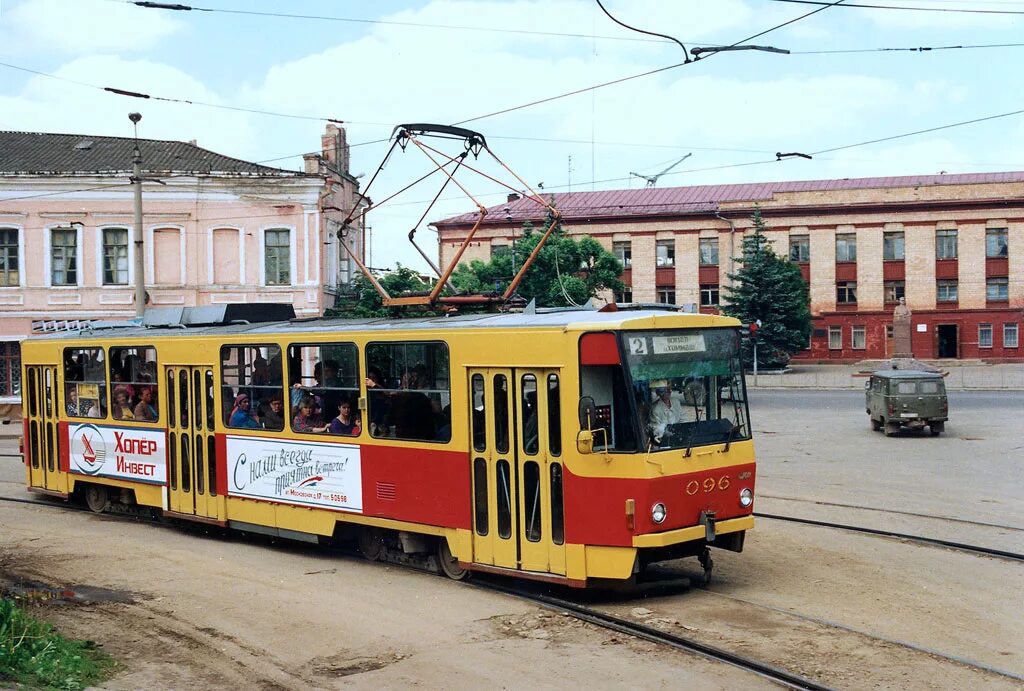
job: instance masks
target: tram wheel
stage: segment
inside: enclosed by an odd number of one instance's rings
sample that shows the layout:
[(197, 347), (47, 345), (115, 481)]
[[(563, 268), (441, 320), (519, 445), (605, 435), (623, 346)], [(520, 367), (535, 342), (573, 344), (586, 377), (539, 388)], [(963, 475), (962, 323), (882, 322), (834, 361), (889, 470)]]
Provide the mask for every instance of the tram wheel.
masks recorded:
[(357, 539), (358, 549), (367, 560), (372, 561), (378, 561), (382, 558), (385, 549), (384, 540), (384, 531), (378, 528), (370, 527), (362, 527), (358, 533)]
[(85, 500), (86, 504), (90, 510), (96, 513), (103, 513), (109, 506), (109, 501), (107, 488), (100, 485), (90, 484), (85, 487)]
[(436, 556), (442, 573), (449, 578), (457, 581), (467, 579), (470, 575), (470, 571), (459, 566), (458, 559), (453, 556), (446, 538), (442, 537), (437, 540)]

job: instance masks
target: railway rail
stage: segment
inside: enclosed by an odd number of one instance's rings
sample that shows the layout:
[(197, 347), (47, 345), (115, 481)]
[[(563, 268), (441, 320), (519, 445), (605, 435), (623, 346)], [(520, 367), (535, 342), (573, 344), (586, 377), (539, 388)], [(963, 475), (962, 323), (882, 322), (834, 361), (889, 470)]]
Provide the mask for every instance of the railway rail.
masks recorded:
[(993, 557), (1015, 561), (1024, 561), (1024, 554), (975, 545), (892, 531), (797, 517), (774, 514), (755, 512), (755, 517), (820, 527), (824, 527), (877, 536), (893, 538), (926, 545), (942, 547), (979, 555)]

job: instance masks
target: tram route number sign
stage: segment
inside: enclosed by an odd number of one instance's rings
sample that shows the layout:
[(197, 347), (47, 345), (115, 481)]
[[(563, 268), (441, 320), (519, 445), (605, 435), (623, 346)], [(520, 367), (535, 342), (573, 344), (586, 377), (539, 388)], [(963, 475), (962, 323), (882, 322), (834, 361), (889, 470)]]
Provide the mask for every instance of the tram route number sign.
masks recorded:
[(706, 346), (703, 334), (699, 333), (692, 334), (679, 334), (668, 336), (638, 337), (628, 337), (628, 346), (630, 355), (645, 355), (652, 354), (657, 355), (683, 353), (706, 352)]
[(276, 439), (230, 435), (226, 437), (228, 496), (262, 499), (303, 506), (313, 506), (362, 512), (361, 461), (359, 445), (339, 443), (294, 442)]
[(91, 424), (69, 424), (69, 464), (71, 472), (81, 474), (162, 485), (166, 483), (166, 441), (164, 432), (130, 427), (114, 427)]

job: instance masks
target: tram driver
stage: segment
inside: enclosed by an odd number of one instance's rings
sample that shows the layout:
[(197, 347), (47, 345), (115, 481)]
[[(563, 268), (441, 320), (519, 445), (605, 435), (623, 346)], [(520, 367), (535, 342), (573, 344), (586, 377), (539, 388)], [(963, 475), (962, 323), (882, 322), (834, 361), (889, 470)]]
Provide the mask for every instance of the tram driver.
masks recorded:
[(667, 434), (671, 435), (670, 426), (681, 423), (698, 421), (700, 416), (700, 406), (703, 402), (703, 388), (700, 382), (696, 380), (692, 380), (682, 386), (682, 393), (673, 390), (667, 381), (655, 388), (655, 398), (650, 407), (648, 422), (648, 428), (653, 441), (660, 445)]

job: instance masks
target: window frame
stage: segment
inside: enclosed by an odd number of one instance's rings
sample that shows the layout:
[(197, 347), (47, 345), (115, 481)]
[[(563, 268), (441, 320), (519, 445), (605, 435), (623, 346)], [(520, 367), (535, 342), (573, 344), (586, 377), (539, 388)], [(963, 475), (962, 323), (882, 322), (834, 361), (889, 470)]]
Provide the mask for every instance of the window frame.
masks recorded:
[(702, 284), (699, 286), (700, 296), (700, 306), (709, 307), (716, 307), (720, 305), (720, 284), (715, 283), (713, 284)]
[[(936, 283), (936, 301), (940, 303), (958, 303), (958, 279), (938, 279)], [(946, 296), (942, 297), (942, 289), (945, 288)], [(952, 297), (950, 297), (950, 287), (952, 290)]]
[[(45, 263), (47, 287), (62, 289), (76, 288), (83, 286), (83, 274), (81, 270), (82, 248), (82, 224), (58, 224), (46, 227)], [(75, 278), (74, 282), (67, 282), (66, 277), (69, 272), (65, 264), (65, 282), (55, 283), (54, 254), (55, 249), (54, 238), (56, 232), (71, 233), (74, 240), (74, 250), (72, 258), (74, 262), (74, 272)], [(63, 248), (68, 245), (59, 245)]]
[[(935, 242), (936, 261), (958, 259), (958, 233), (956, 229), (946, 229), (936, 229)], [(949, 252), (950, 248), (952, 251), (951, 255)]]
[(811, 258), (810, 241), (810, 234), (791, 234), (789, 237), (789, 260), (795, 263), (802, 264), (809, 263)]
[[(381, 370), (376, 363), (371, 363), (371, 349), (381, 346), (391, 348), (398, 346), (442, 346), (446, 372), (446, 389), (395, 389), (380, 387), (367, 388), (367, 405), (365, 413), (369, 422), (365, 426), (370, 427), (375, 414), (373, 408), (373, 392), (386, 395), (392, 392), (410, 391), (423, 393), (428, 392), (437, 393), (443, 403), (443, 394), (447, 392), (449, 404), (449, 431), (447, 439), (421, 439), (398, 436), (396, 431), (393, 437), (388, 429), (386, 434), (379, 434), (373, 429), (369, 430), (371, 438), (384, 440), (434, 444), (450, 444), (454, 438), (451, 429), (452, 381), (451, 348), (447, 341), (440, 339), (428, 339), (424, 340), (378, 340), (365, 342), (362, 347), (362, 355), (366, 370), (366, 377), (369, 377), (371, 369)], [(511, 400), (514, 392), (506, 391)], [(438, 376), (435, 371), (435, 385)], [(485, 377), (485, 389), (488, 384)], [(409, 365), (406, 361), (406, 372)]]
[[(698, 243), (699, 266), (720, 266), (719, 239), (717, 236), (712, 238), (699, 238)], [(705, 247), (709, 247), (713, 250), (708, 254), (713, 254), (713, 261), (705, 261)]]
[(851, 325), (851, 350), (866, 350), (866, 325)]
[(0, 387), (0, 399), (7, 398), (19, 398), (23, 392), (23, 384), (21, 380), (21, 359), (20, 342), (15, 340), (0, 341), (0, 370), (4, 374)]
[[(994, 331), (993, 324), (989, 323), (978, 323), (978, 345), (979, 349), (992, 349), (994, 344)], [(983, 335), (987, 332), (987, 343)]]
[(828, 333), (827, 337), (828, 341), (828, 349), (831, 351), (838, 350), (842, 351), (843, 347), (842, 326), (836, 325), (830, 325), (828, 328)]
[[(297, 234), (294, 226), (273, 224), (260, 228), (259, 263), (260, 286), (275, 288), (291, 286), (297, 286)], [(275, 249), (287, 247), (289, 258), (287, 265), (289, 274), (286, 282), (270, 282), (267, 270), (268, 248), (268, 233), (286, 231), (288, 235), (288, 245), (274, 245)], [(280, 262), (277, 267), (280, 271)]]
[[(1008, 277), (988, 277), (986, 280), (986, 302), (1006, 302), (1009, 298), (1009, 281)], [(992, 287), (996, 288), (994, 297)]]
[[(98, 251), (97, 255), (100, 259), (98, 269), (98, 285), (106, 287), (126, 287), (130, 285), (133, 279), (132, 244), (132, 231), (128, 226), (100, 226), (97, 235)], [(108, 281), (107, 276), (108, 248), (113, 247), (118, 247), (118, 245), (108, 245), (106, 239), (108, 231), (125, 231), (124, 254), (125, 265), (124, 272), (124, 282)], [(119, 270), (115, 269), (115, 274)]]
[[(655, 260), (656, 268), (671, 268), (675, 266), (676, 258), (675, 239), (669, 240), (656, 240), (655, 245)], [(664, 250), (664, 257), (662, 257), (662, 250)]]
[(656, 286), (656, 293), (658, 304), (676, 305), (676, 290), (674, 285), (669, 286)]
[[(106, 354), (108, 378), (108, 395), (110, 403), (108, 409), (111, 418), (118, 421), (137, 422), (141, 424), (157, 424), (161, 419), (161, 407), (159, 403), (159, 394), (161, 382), (158, 351), (155, 345), (144, 344), (146, 345), (111, 345), (106, 350)], [(138, 420), (134, 418), (118, 418), (113, 416), (114, 391), (120, 385), (134, 386), (138, 385), (140, 390), (143, 385), (148, 385), (153, 390), (153, 404), (157, 414), (155, 420)], [(114, 382), (112, 366), (115, 351), (124, 351), (133, 350), (138, 351), (151, 350), (153, 354), (154, 372), (154, 378), (152, 382), (138, 381), (128, 381)], [(145, 365), (141, 368), (144, 374)], [(144, 363), (149, 361), (143, 359)], [(134, 413), (134, 406), (131, 411)]]
[(856, 233), (836, 233), (835, 238), (836, 243), (835, 247), (836, 259), (836, 263), (855, 263), (857, 260), (857, 250)]
[(846, 305), (857, 304), (857, 281), (843, 281), (836, 284), (836, 300), (837, 304)]
[[(1019, 348), (1019, 324), (1015, 322), (1003, 323), (1003, 331), (1002, 338), (1003, 348)], [(1012, 332), (1012, 342), (1008, 335)]]
[(632, 287), (625, 284), (622, 291), (613, 291), (613, 297), (616, 303), (628, 304), (633, 302)]
[[(2, 259), (3, 269), (0, 269), (0, 289), (7, 288), (17, 288), (24, 287), (24, 271), (22, 266), (24, 255), (24, 246), (23, 230), (21, 226), (4, 224), (0, 228), (0, 236), (8, 232), (14, 232), (14, 243), (0, 243), (0, 259)], [(14, 270), (9, 269), (12, 255), (18, 267)], [(17, 273), (17, 280), (12, 283), (9, 278), (12, 273)]]
[(906, 244), (905, 231), (883, 231), (883, 261), (905, 261), (905, 254)]
[(623, 265), (624, 269), (631, 268), (632, 254), (632, 244), (630, 240), (624, 241), (612, 241), (612, 253)]
[[(99, 345), (87, 346), (66, 346), (61, 351), (61, 366), (63, 374), (59, 379), (63, 380), (64, 384), (62, 392), (64, 407), (60, 408), (59, 402), (54, 399), (54, 404), (65, 416), (70, 418), (91, 420), (98, 419), (107, 419), (109, 412), (107, 387), (110, 377), (108, 356), (105, 348)], [(102, 372), (103, 380), (84, 379), (78, 380), (67, 378), (67, 370), (70, 351), (78, 352), (101, 353), (103, 359)], [(73, 415), (68, 412), (67, 405), (67, 393), (70, 386), (80, 384), (93, 384), (97, 386), (99, 414), (95, 416), (77, 414)]]
[[(1008, 227), (1000, 227), (998, 228), (986, 228), (985, 249), (985, 254), (986, 258), (1003, 258), (1008, 256)], [(991, 245), (990, 238), (1001, 238), (1003, 242), (996, 244), (996, 250), (993, 254)]]
[[(283, 354), (284, 380), (289, 382), (286, 400), (285, 428), (296, 434), (326, 435), (330, 437), (339, 437), (356, 438), (362, 435), (364, 411), (359, 408), (359, 400), (362, 394), (363, 384), (361, 376), (359, 343), (353, 341), (303, 342), (289, 342)], [(309, 378), (302, 374), (300, 363), (298, 389), (317, 397), (319, 392), (326, 392), (322, 399), (327, 399), (326, 391), (348, 391), (354, 414), (353, 418), (358, 421), (359, 433), (335, 434), (329, 431), (331, 421), (338, 416), (337, 405), (333, 410), (322, 408), (324, 418), (322, 422), (329, 427), (323, 432), (305, 432), (294, 429), (294, 421), (298, 411), (298, 405), (293, 402), (292, 367), (293, 358), (292, 349), (319, 348), (317, 362), (322, 363), (335, 359), (324, 357), (324, 348), (334, 346), (351, 346), (354, 366), (353, 387), (305, 386), (301, 380)], [(302, 362), (301, 352), (298, 361)]]
[[(220, 421), (227, 430), (246, 430), (268, 432), (280, 432), (284, 430), (268, 429), (264, 427), (262, 421), (258, 420), (260, 428), (235, 427), (230, 424), (231, 412), (234, 406), (234, 400), (239, 393), (244, 393), (249, 388), (250, 411), (254, 410), (257, 404), (251, 392), (255, 388), (270, 390), (277, 389), (284, 402), (286, 394), (284, 383), (285, 368), (284, 363), (285, 351), (277, 341), (269, 341), (260, 343), (249, 342), (243, 343), (221, 343), (218, 353), (218, 358), (215, 377), (215, 386), (220, 386), (222, 416)], [(269, 357), (265, 358), (269, 364), (274, 358), (273, 349), (276, 349), (281, 361), (280, 383), (276, 385), (269, 384), (265, 385), (251, 383), (253, 360), (244, 359), (242, 368), (249, 367), (250, 382), (242, 384), (241, 371), (237, 373), (238, 382), (230, 385), (225, 379), (225, 363), (224, 352), (229, 349), (240, 349), (244, 351), (267, 349)], [(230, 400), (225, 399), (225, 391), (228, 386), (233, 392)], [(262, 351), (258, 356), (263, 357)], [(273, 377), (272, 370), (269, 376)]]
[[(898, 280), (883, 281), (883, 298), (885, 304), (897, 304), (901, 298), (905, 298), (906, 292), (906, 284), (904, 279)], [(892, 290), (892, 297), (890, 300), (890, 287)]]

